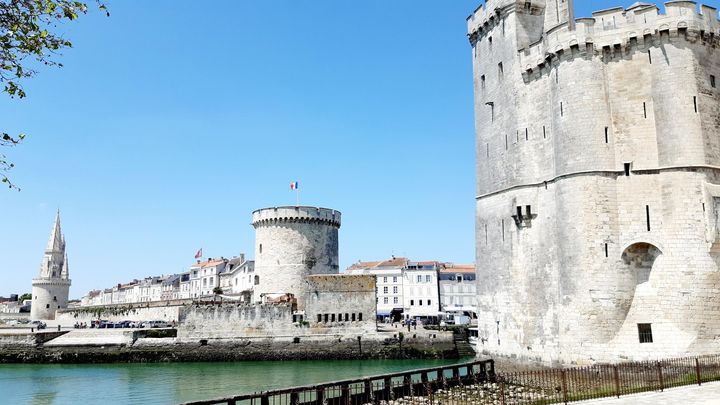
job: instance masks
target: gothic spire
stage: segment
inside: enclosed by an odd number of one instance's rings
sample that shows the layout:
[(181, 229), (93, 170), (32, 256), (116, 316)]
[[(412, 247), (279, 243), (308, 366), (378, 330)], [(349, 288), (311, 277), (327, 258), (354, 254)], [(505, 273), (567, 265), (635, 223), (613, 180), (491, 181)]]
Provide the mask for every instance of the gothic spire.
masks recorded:
[(66, 252), (64, 256), (63, 267), (61, 273), (61, 279), (66, 280), (70, 279), (69, 278), (69, 268), (67, 255)]
[(62, 251), (63, 247), (63, 238), (61, 230), (60, 219), (60, 212), (58, 209), (54, 223), (53, 229), (50, 236), (46, 250), (47, 252), (58, 251)]

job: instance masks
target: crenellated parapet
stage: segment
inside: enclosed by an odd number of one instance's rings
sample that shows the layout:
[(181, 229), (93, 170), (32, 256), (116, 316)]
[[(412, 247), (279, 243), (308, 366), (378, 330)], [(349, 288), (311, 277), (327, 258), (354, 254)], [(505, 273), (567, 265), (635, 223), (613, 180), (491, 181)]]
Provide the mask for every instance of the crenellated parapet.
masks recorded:
[(497, 25), (501, 18), (516, 8), (517, 0), (487, 0), (484, 4), (480, 6), (467, 18), (468, 34), (471, 43), (475, 43), (480, 37)]
[(575, 20), (575, 30), (567, 23), (559, 25), (546, 33), (541, 40), (519, 51), (520, 65), (526, 75), (530, 76), (534, 72), (540, 71), (551, 64), (553, 60), (562, 60), (563, 56), (581, 54), (588, 56), (611, 56), (617, 53), (621, 54), (635, 47), (649, 47), (655, 42), (662, 39), (683, 38), (692, 42), (715, 48), (720, 47), (720, 25), (716, 8), (705, 5), (700, 6), (700, 13), (697, 12), (697, 3), (693, 1), (672, 1), (665, 3), (666, 13), (662, 15), (656, 5), (639, 4), (628, 9), (618, 7), (594, 12), (592, 18), (582, 18)]
[(303, 206), (287, 206), (285, 207), (275, 207), (260, 209), (253, 212), (252, 217), (252, 223), (254, 227), (271, 225), (285, 223), (323, 224), (339, 228), (341, 224), (341, 213), (333, 209)]

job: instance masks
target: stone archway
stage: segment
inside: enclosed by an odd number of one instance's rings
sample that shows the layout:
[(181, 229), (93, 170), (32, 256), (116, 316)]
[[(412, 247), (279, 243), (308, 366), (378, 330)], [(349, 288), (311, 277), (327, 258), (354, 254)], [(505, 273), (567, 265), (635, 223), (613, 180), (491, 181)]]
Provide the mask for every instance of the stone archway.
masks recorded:
[(638, 241), (632, 243), (625, 248), (613, 267), (612, 278), (612, 284), (603, 293), (607, 299), (601, 309), (604, 330), (603, 337), (607, 342), (615, 337), (625, 322), (628, 315), (638, 294), (643, 294), (643, 290), (650, 287), (649, 282), (653, 270), (658, 260), (662, 255), (661, 249), (655, 244), (643, 241)]
[(638, 242), (627, 247), (623, 252), (621, 258), (621, 262), (624, 266), (626, 272), (624, 286), (634, 290), (634, 287), (649, 281), (650, 275), (654, 264), (656, 260), (662, 253), (660, 249), (651, 243), (643, 242)]

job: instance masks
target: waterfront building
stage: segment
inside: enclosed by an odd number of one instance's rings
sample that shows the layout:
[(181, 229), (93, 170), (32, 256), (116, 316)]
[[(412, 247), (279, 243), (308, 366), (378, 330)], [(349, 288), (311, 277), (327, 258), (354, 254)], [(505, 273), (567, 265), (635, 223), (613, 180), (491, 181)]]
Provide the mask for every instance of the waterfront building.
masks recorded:
[(219, 274), (223, 272), (228, 261), (225, 258), (217, 259), (210, 258), (206, 261), (199, 261), (190, 267), (190, 292), (191, 298), (196, 298), (206, 296), (210, 296), (214, 294), (213, 290), (219, 286)]
[(61, 230), (60, 215), (58, 210), (45, 252), (38, 277), (32, 280), (32, 296), (31, 319), (36, 320), (55, 320), (55, 313), (58, 309), (67, 308), (68, 299), (71, 282), (69, 275), (69, 266), (66, 251), (66, 242)]
[(436, 261), (415, 262), (404, 258), (393, 257), (388, 260), (367, 262), (359, 261), (346, 269), (346, 274), (368, 274), (376, 276), (377, 294), (377, 316), (381, 318), (390, 318), (394, 320), (405, 319), (419, 319), (429, 322), (435, 322), (441, 314), (441, 299), (439, 285), (439, 271), (445, 268), (447, 264)]
[(407, 262), (403, 272), (404, 308), (404, 314), (407, 319), (419, 319), (431, 322), (436, 322), (440, 314), (440, 304), (438, 284), (438, 272), (442, 265), (436, 261), (427, 261), (425, 262)]
[(228, 260), (224, 270), (220, 275), (220, 286), (225, 296), (243, 296), (247, 297), (252, 296), (252, 292), (254, 285), (255, 269), (253, 260), (246, 260), (244, 254), (240, 254), (240, 256), (234, 257)]
[(720, 74), (720, 25), (716, 8), (689, 1), (667, 1), (663, 14), (655, 4), (641, 3), (594, 12), (591, 18), (574, 19), (572, 1), (528, 0), (488, 0), (468, 18), (475, 96), (477, 179), (476, 216), (476, 253), (480, 349), (488, 353), (559, 363), (607, 362), (716, 353), (720, 326), (720, 291), (717, 286), (720, 257), (720, 91), (716, 82)]
[(375, 276), (377, 289), (377, 307), (376, 312), (378, 317), (382, 318), (391, 317), (398, 319), (404, 311), (403, 269), (407, 266), (408, 259), (392, 257), (391, 259), (382, 261), (366, 262), (359, 261), (346, 269), (346, 274), (369, 274)]
[(441, 304), (443, 312), (454, 311), (475, 311), (477, 304), (477, 294), (475, 265), (471, 264), (455, 264), (447, 263), (438, 270)]
[(165, 301), (179, 299), (180, 291), (179, 292), (182, 275), (178, 274), (174, 274), (176, 275), (171, 275), (164, 278), (161, 283), (161, 291), (160, 300)]

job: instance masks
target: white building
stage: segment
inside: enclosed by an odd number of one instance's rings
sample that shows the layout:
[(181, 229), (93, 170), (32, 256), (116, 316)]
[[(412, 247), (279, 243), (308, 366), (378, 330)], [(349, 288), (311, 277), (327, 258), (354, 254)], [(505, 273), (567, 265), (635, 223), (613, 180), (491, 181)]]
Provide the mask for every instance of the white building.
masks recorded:
[(214, 294), (213, 290), (217, 287), (219, 287), (219, 276), (224, 270), (228, 260), (223, 258), (219, 259), (210, 258), (206, 261), (197, 263), (191, 266), (190, 271), (190, 298), (196, 298), (206, 296), (210, 296)]
[(403, 272), (404, 304), (404, 314), (406, 319), (411, 318), (418, 318), (433, 321), (439, 316), (440, 308), (438, 282), (438, 270), (442, 267), (441, 263), (434, 261), (427, 262), (408, 262)]
[(223, 291), (223, 295), (235, 295), (239, 296), (244, 293), (252, 296), (253, 288), (255, 284), (255, 272), (254, 261), (246, 260), (243, 253), (240, 256), (230, 259), (227, 263), (223, 272), (220, 273), (220, 287)]
[(347, 274), (371, 274), (376, 276), (377, 296), (377, 306), (376, 313), (379, 318), (384, 318), (389, 317), (398, 318), (404, 311), (403, 284), (403, 271), (408, 261), (406, 258), (396, 258), (394, 257), (389, 260), (381, 261), (365, 262), (359, 261), (351, 266), (346, 271)]

